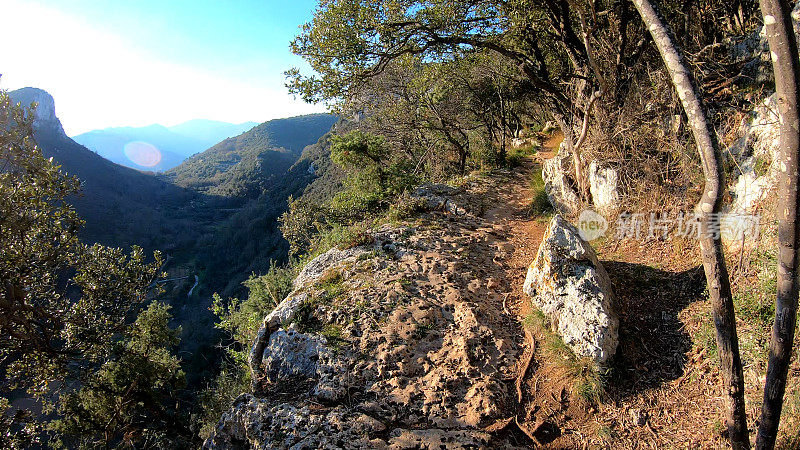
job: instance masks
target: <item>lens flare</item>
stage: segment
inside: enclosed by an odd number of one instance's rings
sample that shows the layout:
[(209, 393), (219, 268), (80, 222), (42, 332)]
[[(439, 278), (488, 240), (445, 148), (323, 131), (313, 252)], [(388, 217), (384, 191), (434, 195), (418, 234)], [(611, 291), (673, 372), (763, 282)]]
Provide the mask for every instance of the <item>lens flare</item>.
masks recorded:
[(127, 158), (134, 163), (140, 166), (149, 167), (154, 167), (161, 161), (162, 157), (161, 153), (158, 148), (153, 145), (146, 142), (136, 141), (127, 143), (124, 147), (124, 152)]

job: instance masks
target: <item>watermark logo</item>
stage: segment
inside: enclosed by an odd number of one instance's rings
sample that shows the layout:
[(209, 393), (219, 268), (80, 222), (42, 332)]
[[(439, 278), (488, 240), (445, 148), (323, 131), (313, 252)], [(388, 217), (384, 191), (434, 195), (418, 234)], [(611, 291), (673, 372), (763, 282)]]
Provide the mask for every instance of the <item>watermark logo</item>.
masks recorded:
[(601, 215), (593, 210), (588, 209), (582, 211), (579, 216), (578, 224), (578, 228), (581, 238), (587, 241), (591, 241), (600, 237), (604, 236), (608, 228), (608, 224), (605, 218)]
[(612, 237), (618, 240), (630, 239), (644, 241), (653, 239), (666, 240), (674, 237), (694, 239), (699, 239), (703, 236), (730, 241), (758, 240), (759, 235), (760, 216), (740, 213), (716, 213), (707, 215), (707, 222), (703, 225), (701, 215), (693, 212), (688, 213), (682, 212), (677, 213), (663, 212), (637, 213), (623, 212), (610, 224), (603, 216), (592, 210), (588, 209), (581, 212), (578, 219), (578, 230), (581, 237), (588, 242), (604, 236), (613, 226)]

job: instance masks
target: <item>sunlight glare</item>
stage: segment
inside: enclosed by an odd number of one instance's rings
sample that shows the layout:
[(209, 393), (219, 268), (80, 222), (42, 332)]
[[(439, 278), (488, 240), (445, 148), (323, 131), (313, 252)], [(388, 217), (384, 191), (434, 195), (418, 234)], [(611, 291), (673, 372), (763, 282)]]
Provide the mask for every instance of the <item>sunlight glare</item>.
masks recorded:
[(124, 153), (129, 160), (138, 165), (145, 167), (153, 167), (160, 163), (162, 156), (158, 148), (153, 145), (146, 142), (138, 141), (128, 142), (124, 147)]

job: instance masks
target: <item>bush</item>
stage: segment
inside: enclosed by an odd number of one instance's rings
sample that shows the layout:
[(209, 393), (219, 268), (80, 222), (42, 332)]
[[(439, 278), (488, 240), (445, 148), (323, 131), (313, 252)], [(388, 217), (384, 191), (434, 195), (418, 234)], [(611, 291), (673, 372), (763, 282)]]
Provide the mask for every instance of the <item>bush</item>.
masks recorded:
[(543, 179), (541, 169), (537, 166), (533, 172), (530, 180), (531, 196), (531, 203), (529, 209), (529, 214), (533, 217), (547, 216), (553, 212), (553, 208), (549, 200), (545, 187), (545, 183)]
[[(345, 189), (337, 193), (325, 203), (319, 203), (303, 199), (290, 199), (288, 211), (280, 217), (281, 231), (290, 244), (290, 255), (309, 255), (323, 252), (334, 246), (350, 247), (367, 242), (369, 225), (397, 202), (397, 198), (419, 182), (408, 162), (397, 158), (391, 151), (383, 138), (359, 131), (354, 131), (342, 136), (333, 136), (331, 148), (331, 159), (346, 171)], [(418, 208), (410, 204), (407, 211), (397, 211), (402, 215)]]
[(260, 276), (253, 275), (243, 283), (249, 290), (248, 298), (243, 301), (235, 298), (225, 301), (216, 293), (213, 298), (212, 310), (219, 319), (215, 327), (227, 333), (231, 342), (225, 348), (225, 358), (220, 372), (212, 382), (200, 393), (201, 416), (195, 418), (195, 425), (204, 439), (209, 435), (222, 413), (229, 408), (234, 399), (249, 388), (251, 377), (247, 359), (250, 347), (266, 315), (291, 292), (293, 281), (300, 267), (296, 260), (284, 266), (278, 266), (272, 263), (267, 273)]

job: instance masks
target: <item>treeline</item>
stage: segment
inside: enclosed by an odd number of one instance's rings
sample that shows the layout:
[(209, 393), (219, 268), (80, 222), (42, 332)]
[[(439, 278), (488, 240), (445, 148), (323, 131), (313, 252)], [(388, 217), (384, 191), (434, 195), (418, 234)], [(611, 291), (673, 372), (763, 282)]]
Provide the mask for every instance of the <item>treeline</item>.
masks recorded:
[[(293, 51), (307, 60), (315, 73), (307, 76), (295, 68), (287, 72), (289, 89), (309, 101), (326, 101), (344, 116), (359, 118), (359, 129), (385, 138), (393, 158), (406, 160), (416, 173), (440, 180), (473, 168), (502, 162), (512, 139), (528, 136), (552, 120), (564, 135), (564, 151), (571, 156), (572, 181), (586, 201), (591, 202), (587, 186), (587, 164), (596, 158), (620, 167), (632, 197), (653, 197), (665, 199), (696, 186), (702, 176), (691, 136), (658, 52), (632, 3), (627, 2), (473, 1), (420, 2), (325, 1), (292, 44)], [(740, 108), (760, 98), (753, 83), (762, 63), (760, 53), (736, 56), (735, 47), (759, 26), (758, 3), (750, 0), (731, 2), (666, 2), (660, 6), (708, 96), (713, 118), (719, 125), (729, 107)]]

